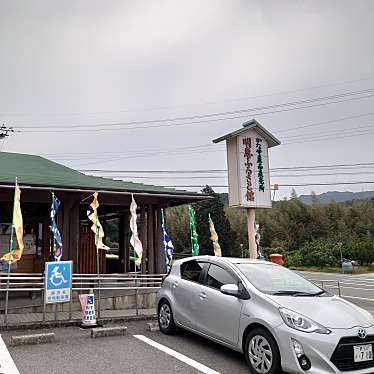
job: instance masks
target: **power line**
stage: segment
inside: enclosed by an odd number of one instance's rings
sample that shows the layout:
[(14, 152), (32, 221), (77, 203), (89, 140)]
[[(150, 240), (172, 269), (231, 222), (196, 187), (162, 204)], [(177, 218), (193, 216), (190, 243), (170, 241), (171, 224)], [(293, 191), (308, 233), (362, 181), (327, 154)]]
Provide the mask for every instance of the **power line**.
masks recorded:
[[(254, 108), (249, 108), (232, 111), (195, 115), (182, 117), (166, 118), (151, 120), (123, 122), (101, 124), (64, 126), (60, 125), (36, 126), (29, 126), (25, 127), (19, 126), (17, 128), (22, 130), (22, 132), (36, 133), (47, 132), (63, 132), (67, 129), (74, 132), (81, 132), (85, 129), (92, 131), (112, 131), (116, 129), (108, 129), (108, 127), (129, 126), (135, 126), (130, 128), (120, 127), (115, 130), (131, 129), (178, 126), (220, 121), (247, 117), (249, 115), (231, 117), (220, 117), (234, 114), (246, 113), (291, 106), (291, 108), (282, 109), (273, 111), (255, 113), (250, 115), (257, 116), (271, 114), (293, 110), (303, 109), (318, 106), (328, 105), (343, 102), (373, 97), (373, 93), (374, 89), (368, 89), (359, 91), (339, 94), (329, 96), (297, 101)], [(370, 95), (355, 97), (350, 97), (347, 99), (338, 100), (303, 106), (298, 105), (323, 101), (350, 96), (366, 94), (364, 93), (371, 93)], [(175, 123), (169, 123), (167, 122), (185, 121), (193, 120), (198, 118), (198, 121)], [(147, 124), (155, 126), (139, 127), (135, 125), (145, 125)], [(204, 118), (210, 118), (207, 120), (199, 120)], [(30, 131), (29, 129), (40, 129)], [(219, 117), (221, 118), (212, 118), (214, 117)]]
[[(111, 178), (122, 179), (139, 179), (144, 180), (142, 179), (160, 180), (162, 179), (169, 180), (173, 179), (174, 180), (205, 179), (227, 179), (227, 175), (206, 175), (198, 176), (194, 175), (180, 176), (142, 176), (120, 175), (112, 175)], [(330, 173), (308, 174), (292, 174), (294, 175), (276, 174), (270, 176), (273, 178), (288, 178), (311, 177), (339, 176), (363, 175), (374, 174), (374, 172), (366, 171), (359, 172), (346, 172)]]
[[(279, 187), (293, 187), (314, 186), (327, 186), (344, 185), (348, 185), (369, 184), (374, 184), (374, 181), (359, 181), (355, 182), (343, 182), (321, 183), (307, 183), (293, 184), (289, 184), (277, 183)], [(204, 185), (170, 185), (168, 186), (164, 186), (162, 187), (169, 188), (202, 188), (206, 186)], [(228, 188), (228, 185), (209, 185), (210, 187), (215, 188)]]
[[(358, 79), (332, 83), (325, 84), (314, 86), (305, 87), (297, 89), (274, 92), (260, 95), (248, 96), (236, 98), (228, 100), (207, 101), (200, 103), (194, 103), (170, 106), (151, 107), (145, 108), (129, 109), (125, 109), (117, 111), (109, 111), (87, 112), (61, 113), (38, 113), (44, 116), (68, 116), (89, 115), (107, 114), (132, 112), (141, 111), (148, 111), (163, 110), (173, 108), (180, 108), (205, 105), (222, 103), (226, 102), (230, 102), (241, 101), (251, 99), (255, 99), (267, 97), (287, 94), (304, 91), (335, 86), (350, 84), (374, 79), (374, 75), (373, 77), (366, 77)], [(4, 112), (0, 114), (0, 115), (23, 116), (28, 116), (36, 114), (34, 113), (21, 113)]]
[(363, 129), (369, 129), (374, 127), (374, 125), (372, 124), (367, 124), (369, 125), (351, 126), (348, 128), (344, 128), (334, 129), (326, 131), (321, 131), (309, 133), (304, 133), (295, 135), (291, 135), (284, 138), (280, 138), (285, 140), (301, 138), (309, 139), (318, 136), (339, 134), (343, 133), (356, 132), (356, 130)]
[(318, 126), (327, 124), (337, 122), (364, 117), (374, 115), (374, 112), (368, 112), (370, 113), (365, 113), (353, 116), (349, 116), (343, 117), (337, 119), (319, 122), (313, 123), (311, 124), (298, 126), (285, 129), (283, 129), (275, 130), (276, 133), (279, 133), (293, 131), (302, 129), (310, 127), (314, 127), (313, 128)]
[[(218, 147), (214, 144), (206, 144), (192, 146), (176, 147), (171, 148), (155, 149), (144, 152), (145, 151), (125, 152), (104, 152), (99, 154), (96, 152), (86, 152), (69, 153), (49, 154), (45, 155), (52, 156), (59, 156), (60, 155), (64, 157), (58, 157), (58, 159), (66, 158), (67, 159), (73, 159), (77, 158), (81, 160), (83, 155), (93, 155), (89, 157), (92, 158), (98, 157), (100, 158), (105, 157), (108, 159), (108, 156), (112, 155), (114, 157), (109, 157), (111, 159), (116, 157), (125, 156), (145, 156), (154, 155), (160, 153), (165, 153), (183, 151), (190, 150), (188, 151), (203, 150), (207, 148), (214, 148)], [(223, 145), (218, 148), (220, 149), (224, 149)]]
[[(91, 155), (95, 158), (104, 158), (109, 155), (113, 156), (124, 156), (128, 155), (133, 156), (137, 154), (145, 154), (145, 152), (100, 152), (100, 155), (96, 152), (64, 152), (66, 153), (45, 154), (48, 156), (56, 156), (60, 159), (81, 159), (81, 155)], [(356, 134), (358, 129), (368, 129), (373, 127), (373, 125), (362, 125), (364, 126), (351, 127), (347, 129), (338, 129), (322, 132), (305, 134), (301, 134), (287, 137), (287, 139), (294, 139), (303, 140), (304, 138), (307, 140), (313, 139), (314, 134), (318, 138), (324, 135), (333, 135), (352, 132)], [(150, 151), (153, 156), (157, 152), (165, 153), (171, 150), (179, 151), (179, 150), (204, 148), (204, 149), (212, 147), (221, 150), (221, 147), (214, 144), (208, 144), (210, 143), (201, 145), (181, 147), (175, 148)], [(148, 151), (146, 154), (150, 154)]]
[(374, 131), (363, 131), (361, 132), (357, 131), (357, 132), (350, 134), (347, 135), (343, 134), (341, 136), (337, 134), (335, 136), (333, 135), (329, 136), (315, 137), (311, 139), (305, 139), (294, 141), (283, 143), (283, 145), (301, 144), (306, 143), (314, 142), (323, 141), (334, 139), (334, 140), (339, 139), (341, 139), (349, 137), (357, 137), (372, 134), (374, 133)]
[[(227, 169), (208, 169), (176, 170), (177, 169), (171, 170), (123, 170), (115, 169), (117, 170), (97, 169), (79, 169), (79, 171), (84, 172), (91, 172), (114, 173), (175, 173), (206, 173), (227, 172)], [(355, 167), (364, 166), (362, 167), (370, 166), (374, 166), (374, 162), (365, 162), (361, 163), (341, 164), (314, 165), (308, 166), (300, 166), (280, 167), (274, 168), (270, 168), (271, 171), (288, 170), (306, 170), (310, 169), (331, 168), (351, 167)]]
[[(166, 149), (145, 153), (129, 152), (131, 153), (119, 153), (112, 157), (105, 157), (105, 155), (97, 154), (90, 157), (93, 161), (78, 164), (78, 166), (101, 163), (106, 163), (128, 159), (140, 158), (152, 156), (167, 156), (171, 154), (186, 154), (187, 151), (188, 154), (213, 153), (222, 151), (223, 147), (212, 145), (206, 145), (204, 146), (199, 146), (181, 147), (177, 149)], [(355, 137), (367, 135), (373, 133), (373, 130), (357, 131), (359, 128), (365, 129), (373, 127), (373, 125), (359, 126), (355, 128), (331, 131), (319, 133), (319, 135), (313, 137), (311, 133), (306, 136), (301, 136), (295, 139), (296, 141), (286, 142), (282, 145), (288, 145), (320, 141), (324, 141), (332, 139), (340, 139), (350, 137)], [(81, 160), (81, 156), (68, 155), (56, 158), (61, 161), (64, 160), (68, 161)], [(214, 148), (208, 148), (210, 147), (216, 147)]]

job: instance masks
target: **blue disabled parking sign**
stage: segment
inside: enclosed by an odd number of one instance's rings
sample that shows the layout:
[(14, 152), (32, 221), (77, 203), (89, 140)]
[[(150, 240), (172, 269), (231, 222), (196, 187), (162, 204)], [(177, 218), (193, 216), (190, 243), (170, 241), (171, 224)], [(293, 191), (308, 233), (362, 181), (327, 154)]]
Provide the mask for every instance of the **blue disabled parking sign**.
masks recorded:
[(52, 303), (58, 303), (69, 302), (71, 297), (72, 277), (72, 261), (58, 261), (54, 262), (45, 262), (45, 303), (49, 304)]

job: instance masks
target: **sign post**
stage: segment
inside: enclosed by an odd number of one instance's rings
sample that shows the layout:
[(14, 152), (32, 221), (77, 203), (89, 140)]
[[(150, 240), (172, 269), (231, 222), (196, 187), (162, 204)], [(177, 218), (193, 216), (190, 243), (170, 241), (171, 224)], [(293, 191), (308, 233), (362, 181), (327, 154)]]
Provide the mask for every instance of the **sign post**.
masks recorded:
[(70, 302), (72, 295), (71, 288), (72, 290), (72, 261), (56, 261), (52, 262), (45, 262), (45, 304), (52, 304), (59, 303)]
[(254, 119), (243, 124), (242, 128), (212, 141), (218, 143), (225, 140), (226, 144), (228, 171), (229, 193), (229, 207), (243, 208), (247, 209), (248, 236), (249, 246), (249, 258), (257, 258), (257, 249), (255, 225), (255, 209), (260, 208), (272, 208), (269, 167), (268, 148), (281, 144), (273, 135), (264, 128)]

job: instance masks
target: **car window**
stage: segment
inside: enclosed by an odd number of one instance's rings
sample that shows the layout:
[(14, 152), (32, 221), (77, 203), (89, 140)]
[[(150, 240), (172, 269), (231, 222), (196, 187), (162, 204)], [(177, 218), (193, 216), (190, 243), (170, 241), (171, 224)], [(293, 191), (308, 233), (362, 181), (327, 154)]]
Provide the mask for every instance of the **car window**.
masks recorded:
[(207, 278), (207, 285), (214, 288), (219, 289), (220, 289), (222, 285), (229, 284), (237, 284), (237, 282), (234, 278), (229, 272), (218, 266), (213, 264), (211, 264), (208, 271)]
[(182, 264), (181, 267), (181, 274), (182, 278), (191, 281), (195, 282), (199, 282), (200, 276), (203, 270), (205, 263), (199, 262), (195, 260), (193, 260)]
[(303, 277), (281, 266), (268, 263), (260, 263), (256, 264), (250, 263), (241, 263), (236, 265), (249, 281), (258, 289), (262, 292), (273, 294), (279, 292), (292, 292), (317, 293), (321, 291), (321, 289)]

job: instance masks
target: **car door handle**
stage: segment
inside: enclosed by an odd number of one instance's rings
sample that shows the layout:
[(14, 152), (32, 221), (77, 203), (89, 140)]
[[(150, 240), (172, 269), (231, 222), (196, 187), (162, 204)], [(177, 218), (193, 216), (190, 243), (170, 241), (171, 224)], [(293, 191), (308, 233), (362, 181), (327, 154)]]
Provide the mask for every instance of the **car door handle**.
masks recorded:
[(178, 287), (178, 283), (179, 282), (175, 281), (173, 283), (173, 288), (177, 288)]
[(206, 293), (202, 292), (199, 294), (199, 298), (202, 300), (206, 299), (207, 296)]

